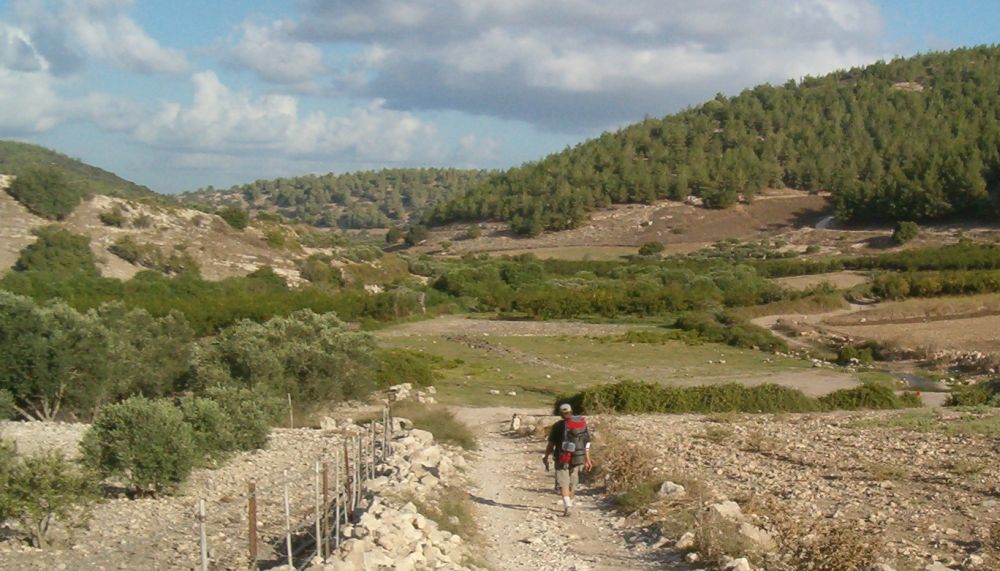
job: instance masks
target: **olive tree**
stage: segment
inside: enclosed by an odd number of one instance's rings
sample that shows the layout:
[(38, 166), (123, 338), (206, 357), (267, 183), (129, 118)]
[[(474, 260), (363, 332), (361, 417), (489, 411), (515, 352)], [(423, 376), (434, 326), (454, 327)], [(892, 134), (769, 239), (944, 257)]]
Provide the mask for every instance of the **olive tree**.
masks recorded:
[(15, 411), (27, 419), (53, 420), (65, 409), (72, 414), (88, 413), (111, 396), (111, 360), (108, 353), (109, 333), (96, 316), (81, 314), (62, 302), (54, 302), (40, 307), (28, 298), (0, 290), (0, 390), (7, 390), (13, 397)]

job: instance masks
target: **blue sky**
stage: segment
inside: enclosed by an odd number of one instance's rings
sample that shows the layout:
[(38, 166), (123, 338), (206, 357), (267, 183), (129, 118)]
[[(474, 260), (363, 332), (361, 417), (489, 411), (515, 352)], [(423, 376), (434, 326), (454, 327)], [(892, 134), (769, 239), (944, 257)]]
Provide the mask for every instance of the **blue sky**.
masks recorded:
[(0, 0), (0, 138), (38, 143), (166, 193), (212, 185), (222, 187), (263, 178), (400, 166), (510, 167), (650, 116), (662, 116), (699, 103), (717, 93), (734, 94), (745, 88), (926, 51), (999, 42), (1000, 1), (994, 0), (701, 0), (283, 0)]

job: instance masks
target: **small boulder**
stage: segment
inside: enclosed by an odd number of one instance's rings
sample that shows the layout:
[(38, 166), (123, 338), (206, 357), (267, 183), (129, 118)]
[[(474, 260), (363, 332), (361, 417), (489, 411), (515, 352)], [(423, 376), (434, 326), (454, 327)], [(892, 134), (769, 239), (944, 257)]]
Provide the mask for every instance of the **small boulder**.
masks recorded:
[(670, 481), (664, 481), (657, 493), (660, 497), (669, 498), (680, 498), (686, 496), (686, 490), (683, 486)]

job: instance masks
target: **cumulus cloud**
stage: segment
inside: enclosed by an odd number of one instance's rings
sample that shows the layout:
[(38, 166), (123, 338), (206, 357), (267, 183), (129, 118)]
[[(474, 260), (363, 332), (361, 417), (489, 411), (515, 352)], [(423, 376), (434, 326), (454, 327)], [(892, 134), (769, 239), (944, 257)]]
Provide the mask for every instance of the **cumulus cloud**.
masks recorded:
[(42, 132), (50, 129), (60, 122), (64, 114), (56, 90), (57, 81), (48, 74), (48, 62), (37, 51), (29, 34), (19, 28), (0, 22), (0, 131), (18, 134)]
[(385, 161), (432, 160), (442, 154), (434, 128), (408, 113), (386, 109), (382, 100), (376, 100), (340, 116), (329, 116), (321, 111), (307, 112), (300, 110), (297, 98), (285, 95), (255, 95), (229, 88), (210, 70), (192, 76), (195, 92), (192, 104), (164, 103), (158, 112), (135, 127), (133, 134), (139, 140), (152, 145), (184, 150), (189, 153), (254, 154), (274, 154), (285, 156), (313, 157), (324, 155), (353, 160), (375, 159)]
[(127, 15), (133, 4), (132, 0), (13, 0), (12, 14), (33, 40), (35, 46), (45, 59), (50, 62), (53, 73), (63, 74), (75, 71), (83, 66), (89, 58), (96, 58), (124, 70), (143, 73), (182, 73), (189, 67), (182, 52), (161, 46)]
[(247, 22), (240, 27), (240, 37), (234, 46), (228, 50), (228, 59), (231, 63), (251, 69), (266, 81), (287, 84), (299, 84), (311, 82), (324, 72), (323, 56), (321, 49), (310, 43), (297, 40), (290, 36), (288, 26), (283, 22), (277, 22), (268, 26)]
[(878, 43), (883, 23), (871, 0), (708, 0), (694, 4), (685, 0), (393, 0), (307, 0), (293, 32), (302, 40), (339, 46), (363, 46), (371, 57), (355, 59), (352, 69), (342, 69), (343, 86), (357, 94), (384, 98), (390, 107), (402, 109), (450, 109), (522, 120), (562, 129), (595, 128), (674, 111), (696, 99), (769, 81), (774, 82), (865, 63), (882, 57)]

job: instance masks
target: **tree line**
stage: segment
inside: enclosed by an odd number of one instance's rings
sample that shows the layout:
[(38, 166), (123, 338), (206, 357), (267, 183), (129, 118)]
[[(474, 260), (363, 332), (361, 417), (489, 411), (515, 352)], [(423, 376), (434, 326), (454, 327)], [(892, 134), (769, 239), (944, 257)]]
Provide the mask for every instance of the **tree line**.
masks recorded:
[(407, 169), (388, 169), (340, 174), (309, 175), (256, 181), (222, 190), (209, 187), (180, 195), (179, 199), (185, 203), (214, 208), (225, 204), (247, 206), (252, 213), (276, 212), (285, 218), (324, 227), (337, 227), (346, 229), (383, 228), (407, 222), (413, 213), (419, 213), (431, 206), (483, 181), (489, 173), (484, 171), (447, 168), (411, 168)]
[(691, 195), (700, 197), (709, 208), (726, 208), (741, 199), (749, 201), (765, 187), (786, 187), (811, 192), (829, 190), (838, 219), (854, 222), (874, 220), (930, 220), (955, 216), (996, 218), (1000, 178), (1000, 47), (984, 46), (894, 60), (785, 83), (781, 86), (762, 85), (728, 98), (721, 95), (697, 107), (659, 119), (652, 118), (500, 174), (431, 209), (423, 220), (429, 224), (490, 219), (507, 220), (516, 232), (527, 235), (576, 227), (595, 209), (615, 203), (648, 203), (660, 199), (682, 200)]

